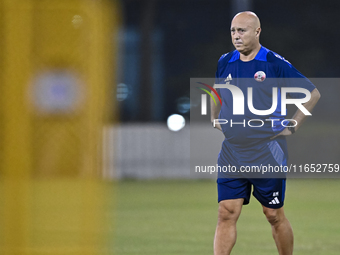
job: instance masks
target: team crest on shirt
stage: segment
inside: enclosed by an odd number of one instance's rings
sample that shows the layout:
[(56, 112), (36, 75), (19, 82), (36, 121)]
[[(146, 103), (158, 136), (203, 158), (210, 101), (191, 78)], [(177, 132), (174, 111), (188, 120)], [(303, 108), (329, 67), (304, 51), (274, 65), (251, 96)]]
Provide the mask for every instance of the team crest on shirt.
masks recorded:
[(266, 76), (265, 72), (261, 71), (259, 71), (255, 73), (254, 78), (255, 80), (259, 82), (263, 82), (266, 78)]

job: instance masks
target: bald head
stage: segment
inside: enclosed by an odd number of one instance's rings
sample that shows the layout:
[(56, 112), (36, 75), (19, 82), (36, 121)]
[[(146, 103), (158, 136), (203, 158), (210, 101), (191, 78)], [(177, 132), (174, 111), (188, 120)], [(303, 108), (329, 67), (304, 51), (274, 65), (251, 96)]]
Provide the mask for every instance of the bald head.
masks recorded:
[(241, 12), (235, 15), (232, 21), (232, 24), (235, 20), (236, 21), (240, 22), (245, 23), (249, 26), (250, 26), (255, 29), (260, 28), (260, 21), (256, 14), (254, 12), (246, 11), (245, 12)]
[(260, 47), (259, 38), (261, 30), (260, 23), (259, 19), (255, 13), (248, 11), (244, 11), (246, 12), (241, 12), (236, 15), (233, 19), (231, 25), (231, 31), (232, 41), (235, 47), (240, 53), (244, 55), (248, 55), (254, 53), (259, 50)]

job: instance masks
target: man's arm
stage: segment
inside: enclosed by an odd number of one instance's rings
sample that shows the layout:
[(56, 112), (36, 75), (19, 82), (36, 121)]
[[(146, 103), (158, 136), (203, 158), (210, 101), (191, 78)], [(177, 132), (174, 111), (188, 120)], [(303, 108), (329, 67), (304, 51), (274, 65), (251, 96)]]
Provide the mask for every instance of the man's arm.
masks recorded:
[[(311, 93), (311, 97), (309, 101), (302, 105), (310, 112), (311, 112), (317, 103), (321, 96), (316, 87)], [(296, 131), (300, 128), (302, 124), (307, 118), (307, 117), (299, 108), (295, 113), (292, 118), (293, 119), (297, 122), (297, 125), (295, 127), (295, 131)], [(292, 134), (287, 127), (282, 132), (275, 136), (270, 139), (273, 139), (278, 136), (282, 135), (287, 136)]]
[(212, 94), (217, 104), (216, 106), (214, 102), (214, 101), (211, 97), (210, 100), (211, 118), (212, 126), (213, 124), (214, 128), (216, 128), (222, 131), (220, 124), (216, 123), (215, 122), (215, 127), (214, 124), (214, 119), (218, 119), (219, 114), (221, 109), (221, 105), (219, 100), (215, 93), (212, 92), (211, 94)]

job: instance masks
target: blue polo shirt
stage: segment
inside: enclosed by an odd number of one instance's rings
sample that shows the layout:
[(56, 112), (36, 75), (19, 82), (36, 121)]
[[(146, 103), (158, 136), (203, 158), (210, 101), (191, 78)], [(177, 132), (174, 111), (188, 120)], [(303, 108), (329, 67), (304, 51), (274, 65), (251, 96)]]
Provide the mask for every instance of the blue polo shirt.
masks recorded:
[[(288, 156), (285, 139), (282, 135), (272, 141), (270, 138), (279, 133), (284, 129), (289, 121), (284, 121), (286, 116), (281, 114), (281, 91), (282, 87), (295, 87), (307, 89), (309, 91), (314, 90), (315, 86), (286, 60), (276, 53), (262, 46), (256, 56), (253, 60), (246, 62), (240, 60), (240, 53), (236, 50), (232, 52), (222, 55), (218, 62), (216, 74), (216, 84), (226, 84), (227, 82), (231, 85), (237, 86), (243, 93), (244, 97), (244, 115), (233, 115), (233, 95), (229, 89), (216, 89), (222, 98), (222, 107), (218, 118), (229, 122), (221, 125), (225, 137), (219, 157), (219, 165), (226, 165), (230, 164), (239, 166), (244, 164), (248, 165), (265, 163), (266, 161), (280, 165), (285, 164)], [(258, 110), (266, 110), (272, 108), (273, 98), (273, 88), (277, 88), (277, 105), (273, 113), (266, 115), (257, 115), (251, 112), (248, 108), (248, 88), (252, 88), (252, 100), (254, 108)], [(294, 98), (303, 98), (306, 96), (301, 93), (289, 93), (288, 96)], [(276, 162), (271, 162), (273, 157)]]

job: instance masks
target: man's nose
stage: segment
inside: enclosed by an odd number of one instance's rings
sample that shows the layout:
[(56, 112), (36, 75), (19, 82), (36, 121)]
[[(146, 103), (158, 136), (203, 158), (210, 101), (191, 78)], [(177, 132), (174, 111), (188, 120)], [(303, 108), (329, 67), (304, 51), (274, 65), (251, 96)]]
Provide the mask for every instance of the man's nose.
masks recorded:
[(236, 31), (233, 33), (233, 38), (235, 39), (239, 39), (240, 37), (239, 33)]

